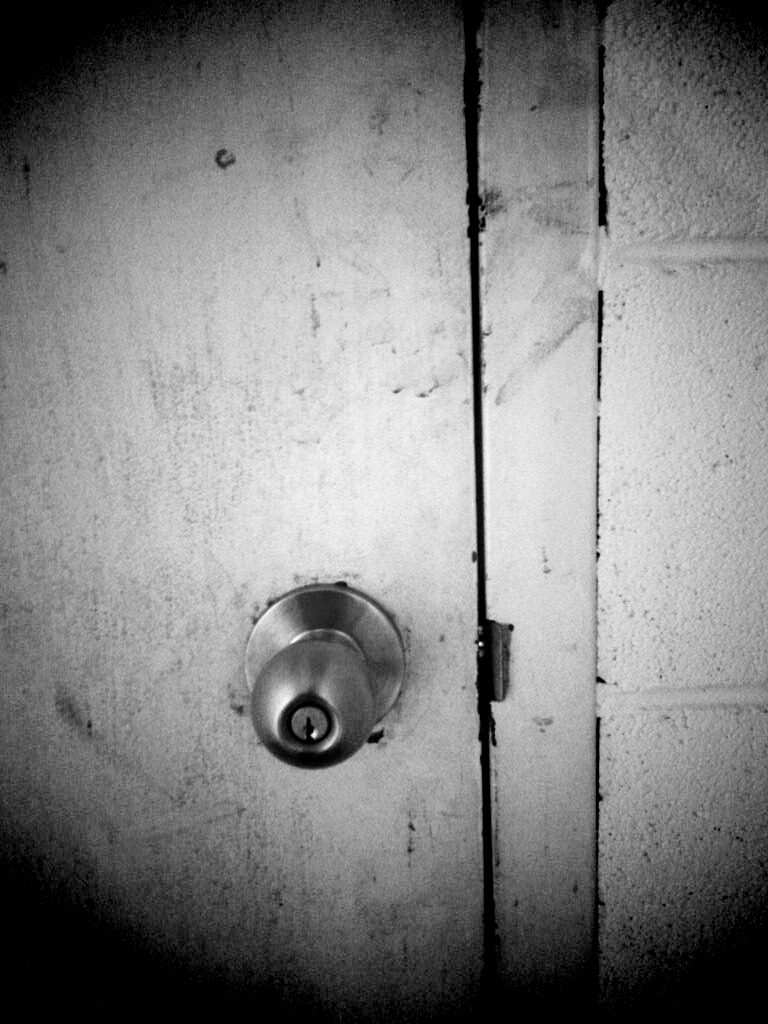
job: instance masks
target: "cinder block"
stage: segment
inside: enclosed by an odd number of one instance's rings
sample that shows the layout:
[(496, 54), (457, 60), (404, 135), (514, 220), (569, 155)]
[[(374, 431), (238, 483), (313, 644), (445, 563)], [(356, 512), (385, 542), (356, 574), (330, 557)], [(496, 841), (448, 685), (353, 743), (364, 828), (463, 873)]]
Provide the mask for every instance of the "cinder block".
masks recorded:
[(619, 0), (609, 5), (605, 23), (605, 155), (609, 232), (615, 241), (675, 240), (717, 237), (754, 239), (768, 234), (768, 190), (764, 187), (768, 170), (768, 38), (762, 24), (749, 20), (747, 5), (679, 0)]
[(665, 686), (761, 685), (768, 679), (768, 575), (765, 570), (768, 547), (768, 380), (768, 266), (755, 263), (629, 265), (613, 268), (606, 283), (600, 418), (598, 611), (599, 674), (607, 684), (626, 690)]
[(698, 1000), (704, 1009), (719, 1002), (732, 1013), (763, 976), (768, 900), (768, 709), (711, 707), (668, 710), (602, 720), (599, 838), (600, 966), (602, 1001), (623, 1021), (629, 1008), (692, 1009)]

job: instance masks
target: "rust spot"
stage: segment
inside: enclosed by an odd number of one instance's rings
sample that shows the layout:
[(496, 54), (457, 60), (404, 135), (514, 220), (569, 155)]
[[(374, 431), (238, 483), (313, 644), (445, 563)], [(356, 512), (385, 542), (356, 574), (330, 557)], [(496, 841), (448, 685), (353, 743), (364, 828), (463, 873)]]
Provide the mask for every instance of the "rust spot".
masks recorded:
[(373, 731), (366, 742), (373, 744), (378, 744), (384, 736), (384, 730), (385, 729), (381, 728)]

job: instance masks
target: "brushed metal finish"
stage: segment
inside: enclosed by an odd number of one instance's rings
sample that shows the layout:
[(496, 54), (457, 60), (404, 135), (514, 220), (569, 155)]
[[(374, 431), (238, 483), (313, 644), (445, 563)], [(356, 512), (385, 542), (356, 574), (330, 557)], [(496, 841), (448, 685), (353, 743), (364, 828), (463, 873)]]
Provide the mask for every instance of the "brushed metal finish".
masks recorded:
[(246, 676), (251, 696), (251, 713), (257, 734), (271, 752), (283, 760), (302, 767), (322, 767), (338, 763), (353, 754), (392, 707), (400, 691), (405, 671), (405, 653), (400, 635), (391, 617), (367, 595), (341, 584), (316, 584), (290, 591), (269, 607), (255, 624), (246, 650)]

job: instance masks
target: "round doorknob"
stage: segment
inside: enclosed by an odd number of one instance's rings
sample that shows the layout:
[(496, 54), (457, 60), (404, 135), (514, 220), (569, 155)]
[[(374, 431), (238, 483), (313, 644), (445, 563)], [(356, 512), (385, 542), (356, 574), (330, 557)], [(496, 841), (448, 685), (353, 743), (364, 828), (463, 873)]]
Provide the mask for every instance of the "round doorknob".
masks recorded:
[(374, 728), (392, 707), (400, 691), (405, 669), (404, 649), (400, 635), (391, 617), (370, 597), (343, 584), (318, 584), (295, 589), (272, 604), (256, 622), (249, 640), (246, 655), (246, 676), (251, 695), (251, 712), (257, 734), (268, 749), (284, 761), (306, 768), (330, 766), (346, 759), (364, 744)]

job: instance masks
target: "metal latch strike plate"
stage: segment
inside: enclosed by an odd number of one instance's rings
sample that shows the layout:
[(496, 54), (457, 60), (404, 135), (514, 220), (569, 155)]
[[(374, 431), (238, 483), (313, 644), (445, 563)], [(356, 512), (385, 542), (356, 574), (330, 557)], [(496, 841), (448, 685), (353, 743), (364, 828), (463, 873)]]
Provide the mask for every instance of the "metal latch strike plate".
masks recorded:
[(511, 644), (512, 624), (502, 623), (487, 619), (478, 630), (477, 646), (479, 655), (486, 663), (490, 679), (491, 701), (502, 702), (509, 689), (510, 679)]

